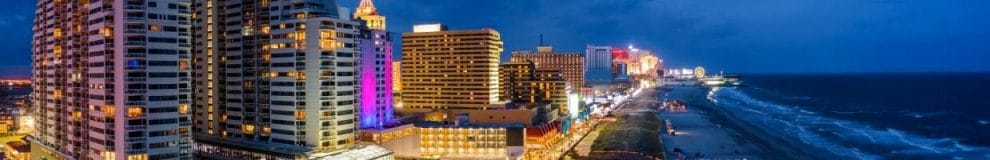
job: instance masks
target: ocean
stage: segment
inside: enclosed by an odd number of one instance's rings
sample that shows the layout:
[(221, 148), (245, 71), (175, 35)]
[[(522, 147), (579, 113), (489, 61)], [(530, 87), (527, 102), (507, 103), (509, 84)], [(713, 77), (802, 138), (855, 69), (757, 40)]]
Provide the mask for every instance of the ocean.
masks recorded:
[(771, 133), (776, 133), (777, 138), (800, 143), (811, 149), (825, 151), (822, 158), (833, 159), (837, 156), (844, 157), (839, 159), (990, 159), (990, 74), (893, 74), (821, 75), (743, 75), (742, 80), (745, 86), (715, 88), (710, 90), (707, 98), (723, 110), (733, 115), (739, 120)]

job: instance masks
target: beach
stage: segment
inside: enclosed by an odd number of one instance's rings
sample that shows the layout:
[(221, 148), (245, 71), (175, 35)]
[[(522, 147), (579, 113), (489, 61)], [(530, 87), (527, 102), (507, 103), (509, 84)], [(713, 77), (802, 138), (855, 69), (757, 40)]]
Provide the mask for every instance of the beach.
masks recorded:
[[(821, 159), (820, 157), (809, 154), (807, 148), (802, 148), (778, 137), (777, 135), (769, 133), (742, 122), (707, 99), (708, 87), (676, 87), (659, 91), (661, 100), (680, 100), (687, 104), (687, 112), (660, 112), (660, 117), (664, 120), (670, 120), (676, 131), (676, 135), (663, 134), (662, 139), (668, 159)], [(681, 153), (675, 153), (675, 148), (679, 149)], [(663, 133), (667, 133), (666, 126)]]

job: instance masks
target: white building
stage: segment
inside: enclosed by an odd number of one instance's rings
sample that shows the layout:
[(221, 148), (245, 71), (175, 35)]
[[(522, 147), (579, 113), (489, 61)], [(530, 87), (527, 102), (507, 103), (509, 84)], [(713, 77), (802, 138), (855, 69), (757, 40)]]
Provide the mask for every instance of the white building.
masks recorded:
[(114, 0), (92, 1), (38, 0), (37, 4), (32, 51), (32, 81), (34, 89), (31, 95), (38, 128), (29, 138), (32, 144), (32, 159), (190, 159), (191, 137), (190, 104), (191, 18), (189, 1), (173, 0)]
[(285, 0), (273, 1), (209, 0), (196, 0), (194, 10), (199, 16), (196, 22), (195, 52), (196, 58), (195, 121), (196, 157), (222, 159), (305, 159), (315, 154), (326, 154), (346, 151), (354, 147), (357, 128), (356, 70), (359, 56), (356, 52), (359, 22), (352, 20), (347, 9), (339, 7), (335, 0)]

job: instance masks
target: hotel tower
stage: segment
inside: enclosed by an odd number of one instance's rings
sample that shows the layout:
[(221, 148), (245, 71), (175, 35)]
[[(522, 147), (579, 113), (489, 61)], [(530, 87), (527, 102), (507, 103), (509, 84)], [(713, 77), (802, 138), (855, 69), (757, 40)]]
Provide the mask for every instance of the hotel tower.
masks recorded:
[(499, 32), (492, 29), (462, 30), (449, 30), (441, 24), (427, 24), (423, 25), (415, 25), (412, 32), (402, 33), (402, 60), (401, 64), (402, 102), (403, 108), (412, 110), (421, 109), (485, 109), (497, 105), (499, 101), (499, 55), (503, 50), (503, 46)]
[(379, 15), (371, 0), (361, 0), (353, 17), (365, 23), (360, 31), (359, 56), (360, 54), (360, 71), (358, 75), (360, 77), (359, 88), (360, 122), (360, 128), (374, 128), (378, 129), (382, 128), (392, 120), (393, 114), (393, 92), (392, 83), (393, 79), (392, 70), (392, 45), (391, 34), (385, 30), (385, 16)]
[(190, 159), (191, 137), (191, 68), (191, 5), (189, 1), (173, 0), (105, 0), (99, 1), (39, 0), (36, 5), (32, 45), (32, 106), (38, 128), (28, 137), (33, 149), (31, 159), (126, 159), (131, 160)]
[(585, 58), (579, 53), (555, 53), (552, 46), (544, 45), (540, 45), (535, 53), (531, 51), (513, 51), (511, 55), (510, 62), (513, 63), (534, 62), (536, 68), (545, 69), (555, 69), (560, 71), (563, 73), (563, 77), (567, 82), (568, 89), (572, 91), (577, 91), (584, 86), (585, 78), (584, 72), (585, 62)]
[(193, 6), (196, 16), (194, 36), (194, 97), (196, 157), (206, 159), (304, 159), (323, 154), (337, 153), (354, 147), (358, 125), (356, 120), (358, 99), (357, 80), (360, 55), (357, 51), (360, 23), (352, 19), (347, 9), (339, 7), (335, 0), (195, 0)]
[(586, 83), (589, 85), (604, 85), (611, 84), (613, 80), (613, 60), (612, 47), (606, 46), (595, 46), (589, 44), (587, 47), (585, 57), (585, 66), (584, 71)]

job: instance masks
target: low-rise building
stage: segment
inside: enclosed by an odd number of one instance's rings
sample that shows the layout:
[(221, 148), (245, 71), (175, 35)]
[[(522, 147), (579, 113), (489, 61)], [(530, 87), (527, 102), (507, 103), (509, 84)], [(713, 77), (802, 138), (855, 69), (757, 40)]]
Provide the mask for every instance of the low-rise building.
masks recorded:
[(420, 134), (420, 142), (421, 158), (450, 159), (521, 159), (525, 151), (523, 139), (525, 127), (521, 124), (452, 124), (441, 122), (421, 122), (416, 124)]
[(0, 135), (16, 134), (20, 127), (19, 125), (20, 109), (16, 107), (12, 106), (9, 107), (5, 106), (0, 108)]
[(30, 144), (26, 143), (23, 141), (14, 141), (3, 144), (3, 150), (4, 154), (2, 159), (13, 160), (30, 160), (30, 154), (31, 148)]

